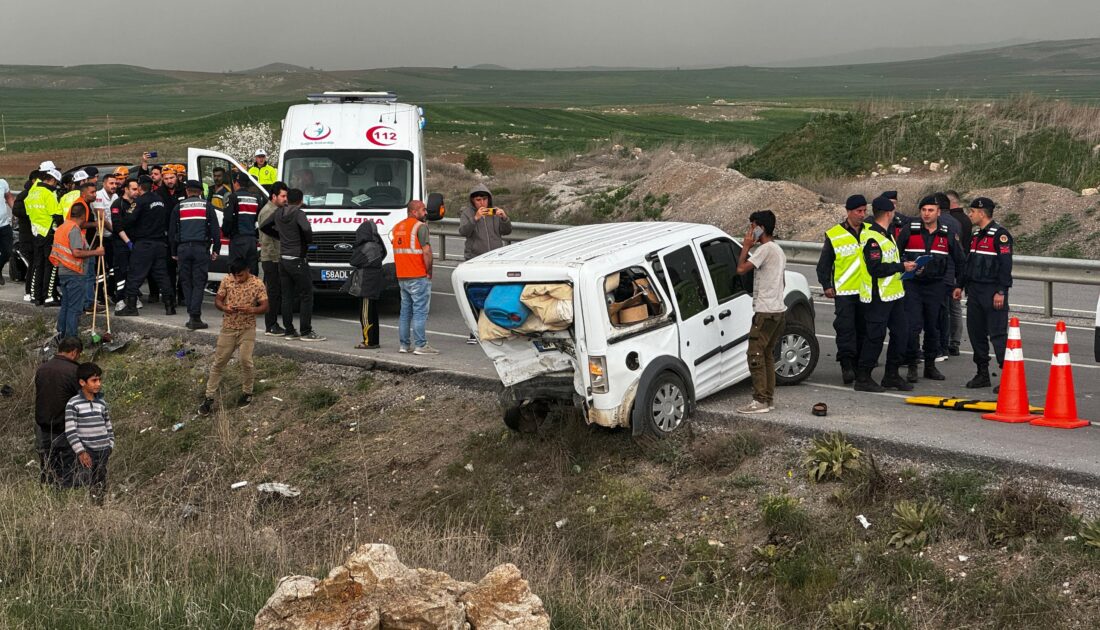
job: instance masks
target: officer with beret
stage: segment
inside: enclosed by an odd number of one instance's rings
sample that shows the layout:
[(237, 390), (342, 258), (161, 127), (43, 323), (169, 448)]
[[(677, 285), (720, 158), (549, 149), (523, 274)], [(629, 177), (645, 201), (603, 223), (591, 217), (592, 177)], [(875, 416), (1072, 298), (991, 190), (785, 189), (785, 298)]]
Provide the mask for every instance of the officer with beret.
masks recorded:
[(214, 206), (204, 198), (202, 181), (187, 180), (184, 185), (186, 196), (172, 212), (168, 230), (171, 256), (177, 263), (181, 288), (189, 317), (186, 327), (191, 330), (205, 329), (209, 326), (201, 318), (204, 287), (207, 283), (210, 262), (216, 260), (220, 242), (220, 230)]
[(855, 379), (855, 371), (866, 330), (863, 309), (859, 296), (864, 263), (860, 243), (860, 235), (865, 227), (864, 220), (867, 208), (867, 199), (862, 195), (856, 194), (847, 198), (845, 205), (847, 215), (845, 220), (826, 231), (822, 251), (816, 268), (818, 280), (824, 290), (825, 297), (834, 300), (834, 317), (833, 326), (836, 333), (837, 359), (841, 365), (843, 384), (851, 384)]
[[(905, 350), (908, 328), (904, 304), (905, 291), (900, 274), (916, 269), (916, 263), (909, 261), (903, 262), (892, 229), (895, 213), (893, 201), (879, 196), (872, 203), (874, 219), (861, 233), (860, 239), (865, 270), (861, 277), (860, 299), (864, 306), (867, 332), (860, 355), (854, 385), (855, 391), (882, 392), (887, 387), (909, 392), (914, 387), (898, 374)], [(890, 334), (885, 373), (881, 385), (872, 380), (871, 373), (881, 353), (888, 329)]]
[[(126, 225), (126, 232), (133, 245), (130, 257), (125, 285), (125, 308), (117, 313), (121, 316), (135, 316), (139, 314), (136, 305), (141, 286), (150, 275), (159, 287), (171, 287), (167, 266), (168, 257), (167, 230), (169, 215), (164, 197), (153, 190), (153, 180), (148, 176), (140, 176), (139, 185), (142, 192)], [(175, 292), (169, 291), (162, 295), (167, 316), (175, 314)]]
[(967, 295), (967, 328), (973, 352), (973, 359), (977, 367), (976, 375), (966, 384), (966, 388), (982, 388), (991, 386), (989, 371), (989, 346), (991, 342), (999, 365), (1003, 365), (1006, 347), (1009, 303), (1008, 292), (1012, 284), (1013, 238), (1007, 230), (991, 218), (996, 205), (991, 199), (980, 197), (973, 200), (968, 215), (975, 229), (970, 242), (969, 253), (961, 287), (954, 290), (954, 297), (960, 300), (964, 289)]
[(947, 332), (941, 328), (941, 316), (948, 293), (948, 288), (956, 285), (957, 275), (966, 261), (957, 233), (941, 220), (941, 209), (936, 197), (930, 195), (920, 200), (919, 211), (920, 215), (903, 228), (899, 242), (903, 249), (902, 260), (915, 262), (923, 256), (928, 256), (927, 262), (915, 272), (913, 278), (904, 280), (906, 311), (909, 322), (909, 335), (905, 357), (908, 366), (907, 381), (914, 384), (918, 379), (918, 357), (921, 334), (923, 330), (924, 377), (933, 380), (945, 380), (944, 375), (937, 370), (935, 362), (941, 348), (940, 337)]

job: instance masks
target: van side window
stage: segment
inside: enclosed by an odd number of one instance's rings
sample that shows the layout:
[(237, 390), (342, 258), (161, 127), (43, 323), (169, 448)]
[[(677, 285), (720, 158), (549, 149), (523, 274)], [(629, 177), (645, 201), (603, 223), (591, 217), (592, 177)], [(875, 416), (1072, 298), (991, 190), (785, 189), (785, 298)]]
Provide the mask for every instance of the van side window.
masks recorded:
[(719, 302), (723, 303), (747, 291), (741, 277), (737, 272), (737, 263), (740, 252), (740, 246), (728, 239), (716, 239), (702, 245), (701, 250)]
[(604, 289), (609, 320), (616, 327), (627, 327), (665, 315), (667, 311), (662, 300), (645, 268), (635, 266), (604, 276)]
[(679, 307), (681, 319), (687, 320), (709, 307), (709, 303), (703, 279), (691, 246), (686, 246), (665, 256), (666, 272), (674, 296)]

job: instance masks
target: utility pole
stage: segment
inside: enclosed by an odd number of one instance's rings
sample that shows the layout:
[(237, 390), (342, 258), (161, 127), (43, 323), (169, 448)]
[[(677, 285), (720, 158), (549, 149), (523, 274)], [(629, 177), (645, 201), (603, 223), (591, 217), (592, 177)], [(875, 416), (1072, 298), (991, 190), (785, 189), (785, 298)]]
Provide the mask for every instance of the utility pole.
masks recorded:
[(110, 117), (108, 113), (107, 118), (107, 134), (108, 154), (107, 158), (109, 162), (112, 156), (111, 155), (111, 134)]

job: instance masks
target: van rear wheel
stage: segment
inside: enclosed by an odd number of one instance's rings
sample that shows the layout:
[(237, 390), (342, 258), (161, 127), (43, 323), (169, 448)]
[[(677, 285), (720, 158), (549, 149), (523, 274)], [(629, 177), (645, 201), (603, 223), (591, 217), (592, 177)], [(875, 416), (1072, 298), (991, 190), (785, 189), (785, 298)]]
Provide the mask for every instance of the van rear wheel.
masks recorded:
[(642, 399), (638, 403), (644, 405), (647, 432), (659, 438), (666, 438), (683, 424), (688, 412), (688, 399), (682, 378), (674, 372), (666, 371), (657, 376), (650, 384)]
[(503, 413), (503, 420), (506, 426), (512, 430), (521, 433), (533, 433), (537, 432), (539, 425), (547, 418), (550, 408), (549, 404), (543, 400), (530, 400), (506, 407)]
[(775, 348), (775, 356), (776, 384), (782, 386), (798, 384), (810, 376), (816, 367), (819, 357), (819, 345), (815, 334), (803, 324), (796, 321), (788, 321)]

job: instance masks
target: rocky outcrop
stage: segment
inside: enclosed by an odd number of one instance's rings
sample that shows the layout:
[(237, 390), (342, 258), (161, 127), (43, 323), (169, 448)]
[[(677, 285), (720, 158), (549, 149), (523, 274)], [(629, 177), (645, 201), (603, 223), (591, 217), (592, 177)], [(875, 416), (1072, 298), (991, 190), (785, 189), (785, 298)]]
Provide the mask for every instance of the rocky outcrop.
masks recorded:
[(477, 585), (455, 580), (445, 573), (424, 569), (411, 569), (402, 564), (392, 546), (379, 544), (361, 546), (341, 565), (332, 569), (324, 580), (299, 575), (283, 578), (255, 620), (255, 630), (540, 630), (549, 628), (549, 618), (539, 597), (531, 592), (515, 565), (507, 564), (494, 568)]

